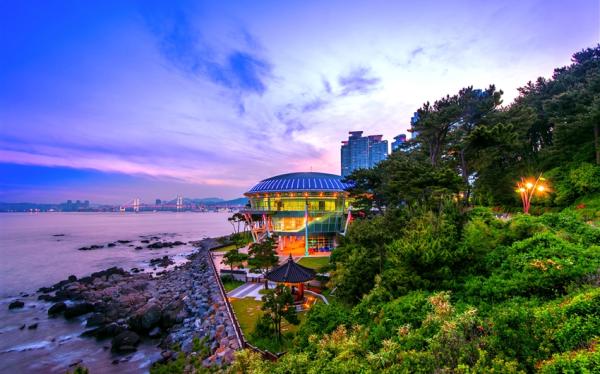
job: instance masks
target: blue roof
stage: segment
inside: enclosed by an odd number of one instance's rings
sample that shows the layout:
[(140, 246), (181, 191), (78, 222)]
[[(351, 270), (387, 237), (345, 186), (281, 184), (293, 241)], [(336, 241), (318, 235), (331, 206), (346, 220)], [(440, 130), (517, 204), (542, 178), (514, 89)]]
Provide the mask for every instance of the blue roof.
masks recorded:
[(297, 173), (291, 173), (275, 176), (261, 181), (247, 192), (248, 193), (278, 192), (301, 191), (325, 191), (340, 192), (350, 187), (350, 185), (342, 182), (342, 177), (337, 175), (324, 173), (312, 172), (301, 172)]

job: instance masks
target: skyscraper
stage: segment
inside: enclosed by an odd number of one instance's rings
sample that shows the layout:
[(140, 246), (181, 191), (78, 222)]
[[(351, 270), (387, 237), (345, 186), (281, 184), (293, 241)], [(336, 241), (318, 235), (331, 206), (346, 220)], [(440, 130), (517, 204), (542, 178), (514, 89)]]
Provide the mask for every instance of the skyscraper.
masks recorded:
[(414, 127), (419, 120), (420, 118), (418, 112), (414, 112), (414, 115), (412, 116), (410, 121), (411, 125), (411, 129), (409, 130), (411, 133), (411, 139), (415, 139), (419, 134), (419, 132), (414, 130)]
[(387, 140), (382, 140), (382, 135), (362, 136), (363, 131), (350, 131), (348, 140), (342, 141), (341, 152), (341, 173), (343, 177), (350, 175), (355, 170), (363, 168), (371, 168), (387, 157), (388, 151), (388, 144)]
[(407, 138), (406, 134), (400, 134), (393, 138), (395, 139), (393, 143), (391, 144), (392, 152), (393, 152), (399, 149), (402, 144), (406, 142)]

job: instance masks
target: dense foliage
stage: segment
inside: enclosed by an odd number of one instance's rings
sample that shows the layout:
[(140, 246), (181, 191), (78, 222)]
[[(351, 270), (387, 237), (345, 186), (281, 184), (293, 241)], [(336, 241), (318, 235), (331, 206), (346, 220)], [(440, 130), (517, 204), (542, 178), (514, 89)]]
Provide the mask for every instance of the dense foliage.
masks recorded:
[[(373, 169), (357, 171), (348, 178), (353, 184), (354, 207), (362, 211), (331, 256), (330, 305), (317, 305), (307, 314), (295, 336), (295, 347), (274, 364), (249, 351), (241, 351), (229, 371), (243, 373), (478, 373), (593, 373), (600, 369), (600, 356), (596, 347), (600, 338), (600, 215), (600, 149), (598, 142), (600, 119), (600, 46), (574, 54), (572, 65), (555, 70), (553, 77), (526, 84), (513, 104), (500, 108), (502, 92), (492, 85), (483, 91), (469, 87), (420, 108), (414, 128), (418, 136)], [(543, 173), (551, 183), (551, 193), (534, 202), (533, 215), (498, 213), (517, 212), (518, 200), (513, 187), (519, 176)]]

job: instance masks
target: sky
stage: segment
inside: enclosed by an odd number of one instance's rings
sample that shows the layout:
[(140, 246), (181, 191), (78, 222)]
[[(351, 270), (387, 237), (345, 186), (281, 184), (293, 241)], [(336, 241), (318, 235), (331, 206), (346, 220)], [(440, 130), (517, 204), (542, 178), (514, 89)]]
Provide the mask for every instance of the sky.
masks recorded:
[(517, 88), (540, 76), (550, 77), (554, 68), (569, 64), (572, 53), (600, 42), (600, 4), (597, 0), (439, 1), (95, 1), (3, 1), (0, 5), (0, 202), (56, 202), (79, 199), (99, 203), (123, 204), (137, 197), (147, 202), (181, 196), (236, 198), (263, 178), (288, 172), (303, 171), (340, 172), (340, 143), (352, 130), (364, 130), (366, 134), (381, 134), (391, 142), (394, 136), (407, 132), (412, 114), (426, 101), (432, 101), (470, 85), (483, 88), (492, 83), (504, 91), (504, 104), (510, 104), (517, 94)]

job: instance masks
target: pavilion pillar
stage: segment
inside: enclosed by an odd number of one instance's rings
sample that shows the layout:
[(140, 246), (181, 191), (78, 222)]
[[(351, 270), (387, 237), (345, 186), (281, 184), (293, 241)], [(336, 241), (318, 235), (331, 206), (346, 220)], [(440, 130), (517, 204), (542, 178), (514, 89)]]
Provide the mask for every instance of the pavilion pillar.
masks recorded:
[(304, 295), (304, 283), (300, 283), (299, 286), (299, 295), (300, 299), (303, 299)]

